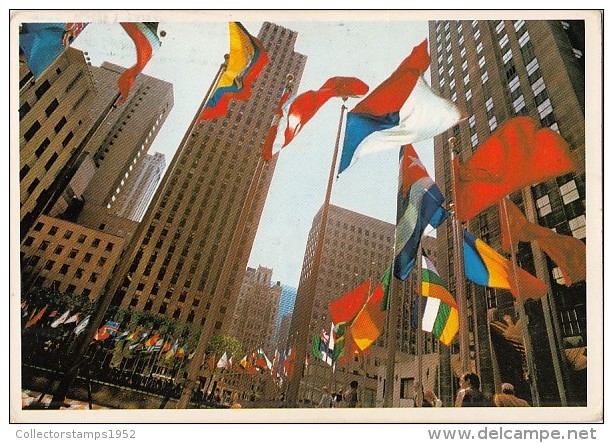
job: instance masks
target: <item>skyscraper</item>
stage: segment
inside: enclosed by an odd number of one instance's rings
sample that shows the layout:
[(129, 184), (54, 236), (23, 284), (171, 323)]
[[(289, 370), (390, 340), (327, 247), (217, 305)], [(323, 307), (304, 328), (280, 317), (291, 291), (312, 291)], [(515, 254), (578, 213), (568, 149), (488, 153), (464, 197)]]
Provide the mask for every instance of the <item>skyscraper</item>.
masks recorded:
[[(585, 127), (583, 43), (585, 39), (583, 21), (481, 21), (434, 21), (429, 24), (433, 88), (456, 103), (469, 119), (434, 139), (436, 180), (450, 202), (452, 198), (449, 137), (455, 137), (461, 163), (465, 161), (498, 126), (511, 117), (525, 115), (558, 132), (567, 140), (581, 167), (575, 172), (522, 189), (510, 196), (531, 221), (585, 241)], [(534, 244), (521, 243), (518, 252), (518, 265), (548, 284), (549, 292), (544, 299), (525, 302), (526, 319), (508, 291), (491, 289), (463, 282), (467, 296), (470, 337), (470, 355), (481, 378), (484, 392), (493, 394), (501, 382), (512, 382), (521, 396), (541, 405), (577, 405), (586, 403), (586, 369), (574, 366), (570, 355), (582, 354), (587, 347), (586, 324), (586, 282), (563, 286), (559, 268)], [(500, 221), (496, 207), (485, 210), (467, 223), (467, 228), (495, 249), (500, 250)], [(453, 266), (453, 233), (450, 222), (437, 232), (439, 269), (453, 292), (458, 283)], [(514, 347), (501, 330), (501, 324), (511, 328), (528, 324), (520, 347)], [(444, 395), (451, 399), (453, 387), (449, 384)]]
[[(364, 390), (363, 395), (365, 406), (374, 406), (377, 386), (377, 366), (384, 363), (385, 356), (382, 348), (373, 345), (371, 354), (360, 363), (351, 355), (346, 355), (348, 360), (346, 365), (338, 365), (333, 380), (331, 367), (313, 357), (311, 352), (313, 335), (318, 335), (323, 331), (330, 332), (331, 320), (329, 309), (330, 302), (364, 282), (367, 278), (372, 278), (371, 289), (376, 285), (393, 259), (394, 225), (338, 206), (330, 205), (322, 255), (318, 274), (315, 276), (313, 309), (309, 313), (305, 307), (309, 281), (313, 267), (314, 257), (321, 221), (321, 209), (316, 215), (309, 233), (288, 341), (288, 347), (300, 340), (308, 341), (309, 363), (300, 382), (298, 398), (315, 402), (319, 401), (321, 387), (327, 385), (338, 389), (337, 386), (346, 389), (352, 380), (358, 379)], [(304, 322), (308, 323), (308, 336), (301, 336), (300, 332)], [(302, 368), (296, 367), (294, 377), (301, 377)]]
[[(293, 50), (297, 34), (291, 30), (265, 22), (259, 36), (270, 60), (253, 84), (249, 100), (231, 102), (226, 116), (211, 120), (199, 121), (204, 102), (184, 137), (141, 223), (141, 228), (112, 286), (115, 304), (164, 316), (197, 325), (213, 324), (215, 332), (228, 332), (236, 300), (277, 158), (264, 166), (260, 175), (255, 177), (261, 150), (275, 109), (286, 84), (286, 75), (292, 74), (297, 88), (307, 58)], [(252, 183), (256, 191), (255, 199), (243, 224), (238, 225)], [(233, 251), (232, 244), (239, 244)]]
[(52, 205), (53, 197), (64, 190), (62, 183), (64, 177), (76, 161), (82, 157), (79, 147), (85, 140), (91, 128), (93, 120), (89, 107), (96, 97), (96, 91), (82, 52), (68, 47), (40, 77), (34, 80), (24, 57), (20, 55), (19, 72), (19, 116), (20, 138), (19, 145), (21, 238), (23, 239), (40, 214)]

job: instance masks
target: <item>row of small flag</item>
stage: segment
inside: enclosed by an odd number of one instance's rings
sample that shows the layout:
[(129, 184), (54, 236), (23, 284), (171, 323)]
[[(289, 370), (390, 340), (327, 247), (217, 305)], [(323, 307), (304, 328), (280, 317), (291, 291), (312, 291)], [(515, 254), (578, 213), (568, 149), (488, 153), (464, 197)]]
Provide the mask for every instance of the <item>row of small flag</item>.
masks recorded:
[(228, 357), (227, 352), (224, 352), (219, 360), (215, 363), (216, 355), (211, 355), (208, 360), (208, 366), (211, 371), (218, 369), (234, 369), (238, 372), (244, 372), (252, 374), (270, 374), (276, 380), (284, 377), (288, 379), (292, 378), (294, 370), (295, 353), (291, 347), (288, 351), (280, 350), (275, 350), (275, 354), (272, 362), (260, 347), (259, 348), (250, 354), (245, 355), (236, 366), (233, 361), (233, 356)]

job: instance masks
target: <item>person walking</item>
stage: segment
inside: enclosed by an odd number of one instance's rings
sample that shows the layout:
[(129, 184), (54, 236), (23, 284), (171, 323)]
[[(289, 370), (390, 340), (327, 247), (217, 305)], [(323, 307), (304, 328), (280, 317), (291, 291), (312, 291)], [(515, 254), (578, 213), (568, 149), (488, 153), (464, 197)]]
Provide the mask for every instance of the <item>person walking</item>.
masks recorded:
[(465, 373), (460, 379), (460, 390), (456, 398), (455, 407), (484, 407), (493, 406), (491, 403), (480, 390), (480, 380), (478, 374), (472, 373)]
[(230, 407), (231, 409), (235, 409), (242, 408), (241, 404), (239, 402), (239, 397), (238, 392), (234, 392), (232, 395), (231, 403)]
[(320, 401), (318, 405), (319, 408), (329, 408), (333, 407), (334, 400), (332, 396), (328, 387), (323, 385), (322, 390), (322, 395)]
[(424, 394), (424, 402), (423, 406), (426, 407), (442, 407), (442, 401), (438, 398), (436, 397), (435, 393), (431, 390), (427, 390)]
[(346, 407), (351, 408), (360, 408), (361, 404), (358, 393), (358, 380), (353, 380), (350, 384), (350, 388), (344, 393), (343, 397)]
[(530, 407), (529, 403), (525, 400), (520, 398), (515, 395), (514, 386), (509, 383), (503, 383), (501, 386), (502, 393), (494, 395), (494, 404), (498, 407)]

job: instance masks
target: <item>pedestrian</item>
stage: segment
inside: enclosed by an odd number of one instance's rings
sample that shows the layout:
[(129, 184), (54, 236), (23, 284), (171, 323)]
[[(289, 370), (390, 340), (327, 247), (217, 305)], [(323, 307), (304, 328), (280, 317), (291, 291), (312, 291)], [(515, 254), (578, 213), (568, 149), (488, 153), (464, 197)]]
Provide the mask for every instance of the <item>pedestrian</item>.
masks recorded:
[(231, 403), (230, 408), (233, 409), (242, 408), (241, 404), (239, 403), (239, 399), (238, 392), (234, 392), (232, 395)]
[(332, 396), (328, 387), (323, 385), (322, 390), (322, 395), (320, 401), (318, 405), (319, 408), (329, 408), (333, 407), (334, 400)]
[(414, 391), (412, 399), (413, 403), (413, 407), (421, 407), (425, 405), (423, 405), (424, 399), (424, 395), (423, 388), (420, 382), (418, 381), (414, 381)]
[(358, 381), (354, 380), (350, 383), (350, 388), (343, 394), (343, 398), (346, 407), (351, 408), (360, 408), (361, 404), (358, 393)]
[[(424, 407), (442, 407), (442, 401), (438, 398), (436, 397), (435, 393), (431, 390), (427, 390), (424, 394)], [(427, 402), (428, 406), (426, 404)]]
[(530, 407), (527, 401), (516, 396), (513, 385), (509, 383), (503, 383), (501, 386), (502, 393), (494, 395), (494, 404), (498, 407)]
[(478, 374), (472, 373), (465, 373), (460, 379), (460, 386), (461, 390), (457, 394), (455, 406), (458, 407), (480, 407), (493, 406), (493, 405), (480, 390), (480, 380)]

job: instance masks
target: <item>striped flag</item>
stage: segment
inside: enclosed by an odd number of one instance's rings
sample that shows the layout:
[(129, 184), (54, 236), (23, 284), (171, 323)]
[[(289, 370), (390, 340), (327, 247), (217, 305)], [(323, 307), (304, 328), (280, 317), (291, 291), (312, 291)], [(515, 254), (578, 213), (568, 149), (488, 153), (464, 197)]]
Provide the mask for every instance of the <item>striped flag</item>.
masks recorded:
[(397, 221), (395, 237), (395, 246), (396, 256), (394, 264), (394, 276), (403, 281), (407, 278), (414, 266), (420, 242), (426, 227), (430, 224), (435, 229), (450, 215), (443, 207), (444, 198), (438, 187), (429, 176), (412, 145), (405, 145), (400, 152), (400, 167), (397, 210)]
[(457, 305), (455, 300), (451, 293), (449, 292), (431, 260), (424, 253), (422, 256), (422, 274), (421, 295), (426, 298), (425, 307), (423, 311), (422, 324), (422, 329), (427, 332), (430, 332), (446, 345), (450, 344), (457, 333), (459, 328), (458, 311)]

